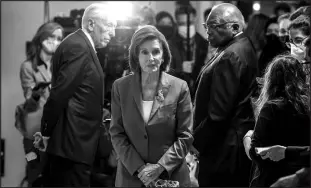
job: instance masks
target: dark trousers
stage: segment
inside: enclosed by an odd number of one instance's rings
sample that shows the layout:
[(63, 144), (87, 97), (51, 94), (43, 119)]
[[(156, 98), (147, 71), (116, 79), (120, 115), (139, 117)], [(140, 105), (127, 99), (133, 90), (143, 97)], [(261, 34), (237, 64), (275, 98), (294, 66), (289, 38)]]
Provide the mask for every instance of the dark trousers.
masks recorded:
[[(211, 167), (215, 161), (211, 161), (202, 157), (200, 157), (199, 163), (199, 167), (198, 182), (200, 187), (248, 187), (249, 185), (249, 175), (250, 167), (248, 166), (246, 167), (243, 163), (243, 166), (240, 165), (240, 168), (235, 168), (235, 170), (232, 169), (234, 165), (230, 166), (223, 166), (220, 168), (224, 168), (228, 170), (222, 170), (220, 171), (215, 169), (211, 169)], [(250, 163), (250, 161), (245, 161), (246, 163)]]
[(76, 162), (65, 158), (50, 154), (47, 155), (49, 155), (48, 178), (44, 178), (49, 182), (45, 182), (45, 186), (54, 187), (90, 187), (90, 178), (91, 166), (81, 163)]

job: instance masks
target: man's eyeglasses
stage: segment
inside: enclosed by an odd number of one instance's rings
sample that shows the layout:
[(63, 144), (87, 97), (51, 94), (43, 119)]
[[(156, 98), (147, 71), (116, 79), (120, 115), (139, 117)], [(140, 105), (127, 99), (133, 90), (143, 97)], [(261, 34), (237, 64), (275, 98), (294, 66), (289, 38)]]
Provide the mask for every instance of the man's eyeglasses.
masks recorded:
[(237, 23), (235, 22), (224, 22), (226, 23), (214, 24), (210, 24), (202, 23), (203, 26), (207, 33), (210, 29), (215, 29), (219, 27), (228, 23)]
[(306, 37), (302, 39), (298, 39), (294, 40), (293, 39), (289, 39), (289, 42), (286, 42), (286, 44), (290, 49), (291, 44), (295, 45), (297, 47), (303, 47), (305, 42), (303, 41), (307, 41), (306, 40), (309, 36)]

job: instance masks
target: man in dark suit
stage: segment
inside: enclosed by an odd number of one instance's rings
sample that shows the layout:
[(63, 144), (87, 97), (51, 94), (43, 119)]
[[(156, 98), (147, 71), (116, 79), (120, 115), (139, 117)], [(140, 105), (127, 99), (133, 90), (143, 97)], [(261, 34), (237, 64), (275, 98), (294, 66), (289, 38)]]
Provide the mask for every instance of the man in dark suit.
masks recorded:
[(218, 48), (214, 57), (202, 68), (197, 80), (194, 107), (194, 146), (199, 152), (199, 171), (198, 180), (200, 186), (207, 186), (218, 187), (225, 186), (229, 187), (236, 186), (248, 186), (249, 173), (251, 164), (244, 151), (242, 140), (246, 132), (254, 127), (254, 117), (250, 98), (256, 85), (255, 78), (258, 70), (256, 54), (250, 40), (243, 35), (244, 19), (239, 9), (233, 5), (228, 3), (224, 3), (213, 7), (204, 25), (207, 34), (207, 38), (211, 46)]
[(60, 186), (81, 187), (85, 187), (90, 185), (90, 170), (91, 170), (98, 144), (102, 114), (104, 75), (99, 61), (96, 55), (95, 48), (101, 48), (106, 47), (110, 40), (115, 34), (116, 21), (112, 19), (108, 14), (110, 10), (105, 4), (99, 3), (95, 3), (86, 8), (82, 20), (82, 28), (67, 37), (59, 46), (53, 58), (52, 83), (52, 88), (47, 102), (44, 107), (41, 131), (43, 141), (39, 147), (47, 152), (49, 156), (49, 182), (48, 186), (56, 187)]

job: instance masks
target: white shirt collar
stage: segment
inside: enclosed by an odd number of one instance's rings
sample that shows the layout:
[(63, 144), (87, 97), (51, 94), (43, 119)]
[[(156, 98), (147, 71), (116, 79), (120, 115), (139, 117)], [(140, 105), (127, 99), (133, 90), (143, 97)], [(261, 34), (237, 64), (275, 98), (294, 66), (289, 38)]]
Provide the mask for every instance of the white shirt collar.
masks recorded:
[(82, 30), (89, 40), (96, 54), (96, 51), (95, 46), (93, 40), (88, 32), (83, 28), (82, 29)]

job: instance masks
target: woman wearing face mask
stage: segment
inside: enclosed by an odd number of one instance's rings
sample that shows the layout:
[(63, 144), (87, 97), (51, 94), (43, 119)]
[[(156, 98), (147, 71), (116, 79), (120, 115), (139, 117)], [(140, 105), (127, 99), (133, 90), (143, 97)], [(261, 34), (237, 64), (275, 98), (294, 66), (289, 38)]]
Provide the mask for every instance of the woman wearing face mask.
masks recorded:
[(290, 24), (288, 29), (289, 31), (290, 42), (287, 44), (290, 45), (291, 51), (291, 55), (292, 55), (296, 58), (302, 63), (306, 61), (304, 60), (305, 54), (305, 48), (303, 44), (303, 41), (307, 39), (310, 35), (310, 14), (309, 16), (305, 15), (301, 15), (296, 18), (297, 19), (292, 20)]
[(115, 187), (138, 187), (154, 185), (158, 179), (178, 181), (181, 187), (186, 187), (190, 185), (190, 176), (188, 167), (185, 158), (193, 141), (192, 133), (192, 107), (189, 89), (186, 82), (166, 73), (169, 68), (171, 57), (171, 53), (164, 35), (153, 26), (148, 25), (141, 28), (134, 33), (129, 50), (129, 60), (130, 68), (133, 74), (126, 76), (115, 81), (112, 87), (111, 116), (110, 132), (112, 144), (119, 159), (118, 159)]
[(168, 40), (176, 34), (176, 23), (175, 23), (173, 18), (171, 14), (165, 11), (160, 11), (156, 16), (156, 26), (159, 31), (164, 35), (167, 40)]
[[(44, 87), (40, 88), (36, 87), (40, 83), (49, 83), (51, 80), (51, 59), (53, 54), (63, 38), (63, 34), (64, 30), (59, 24), (53, 22), (49, 22), (44, 24), (40, 26), (37, 32), (26, 50), (27, 59), (21, 64), (20, 73), (20, 78), (24, 96), (26, 100), (24, 104), (24, 113), (25, 115), (33, 111), (33, 106), (44, 105), (49, 94), (49, 87)], [(40, 162), (39, 151), (33, 147), (33, 141), (31, 138), (24, 136), (23, 143), (27, 161), (26, 172), (26, 179), (29, 185), (37, 186), (41, 184), (39, 177), (43, 169), (43, 161)], [(36, 119), (40, 119), (42, 117), (36, 117)], [(21, 122), (24, 123), (26, 127), (28, 125), (24, 122)]]

